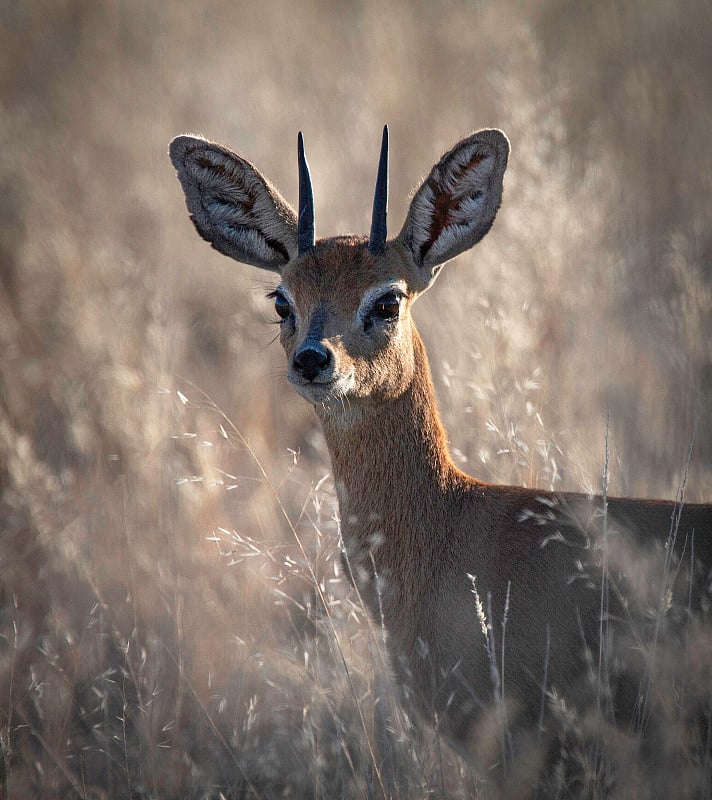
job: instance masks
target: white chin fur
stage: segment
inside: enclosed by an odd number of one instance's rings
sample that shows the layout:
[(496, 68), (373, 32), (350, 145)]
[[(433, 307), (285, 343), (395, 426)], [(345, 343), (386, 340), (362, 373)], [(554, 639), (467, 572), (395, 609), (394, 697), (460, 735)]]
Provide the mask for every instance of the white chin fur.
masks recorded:
[(290, 376), (289, 380), (297, 392), (306, 400), (316, 405), (349, 404), (348, 395), (353, 388), (354, 382), (352, 376), (344, 377), (328, 383), (310, 382), (303, 382)]

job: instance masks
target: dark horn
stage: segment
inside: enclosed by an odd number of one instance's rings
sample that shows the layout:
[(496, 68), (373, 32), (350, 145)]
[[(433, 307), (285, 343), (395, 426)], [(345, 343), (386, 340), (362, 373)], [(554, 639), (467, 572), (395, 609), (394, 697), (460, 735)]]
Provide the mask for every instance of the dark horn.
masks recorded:
[(313, 193), (309, 169), (305, 156), (302, 132), (300, 131), (298, 135), (299, 190), (298, 239), (298, 252), (300, 256), (313, 247), (315, 242), (314, 223), (314, 212)]
[(384, 250), (387, 236), (387, 212), (388, 190), (388, 126), (384, 125), (374, 200), (372, 220), (368, 250), (375, 255), (381, 254)]

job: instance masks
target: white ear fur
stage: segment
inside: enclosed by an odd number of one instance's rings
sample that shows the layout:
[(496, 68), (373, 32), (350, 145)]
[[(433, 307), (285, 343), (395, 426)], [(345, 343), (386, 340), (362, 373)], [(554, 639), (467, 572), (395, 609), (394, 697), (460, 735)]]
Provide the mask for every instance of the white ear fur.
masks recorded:
[(441, 158), (413, 198), (407, 218), (398, 239), (409, 251), (423, 280), (422, 289), (426, 288), (436, 276), (442, 264), (475, 244), (487, 233), (493, 222), (501, 200), (503, 176), (506, 168), (510, 143), (500, 130), (482, 130), (463, 140)]
[(297, 255), (297, 216), (291, 208), (253, 165), (223, 147), (194, 136), (179, 136), (170, 143), (169, 154), (185, 194), (186, 204), (198, 233), (218, 251), (239, 261), (278, 272), (286, 263)]

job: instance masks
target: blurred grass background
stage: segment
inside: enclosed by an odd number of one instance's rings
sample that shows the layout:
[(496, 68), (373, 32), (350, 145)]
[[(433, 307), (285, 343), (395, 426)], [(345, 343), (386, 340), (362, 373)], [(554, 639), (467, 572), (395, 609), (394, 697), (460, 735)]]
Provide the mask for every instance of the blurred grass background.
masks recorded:
[[(368, 231), (381, 126), (391, 128), (390, 226), (394, 236), (405, 217), (410, 193), (444, 151), (474, 128), (500, 126), (513, 143), (503, 208), (487, 240), (451, 264), (414, 312), (428, 347), (441, 406), (456, 460), (477, 478), (557, 488), (599, 490), (608, 427), (612, 493), (673, 498), (683, 479), (691, 444), (687, 499), (712, 500), (712, 6), (707, 2), (403, 2), (207, 2), (200, 4), (98, 0), (0, 2), (0, 729), (2, 797), (20, 798), (473, 796), (477, 779), (431, 732), (416, 732), (398, 709), (378, 640), (337, 573), (338, 537), (327, 455), (312, 410), (288, 388), (267, 292), (274, 277), (224, 259), (196, 237), (166, 153), (168, 140), (182, 132), (200, 133), (245, 155), (296, 203), (296, 131), (304, 130), (315, 190), (317, 235)], [(314, 579), (324, 586), (327, 608), (315, 592)]]

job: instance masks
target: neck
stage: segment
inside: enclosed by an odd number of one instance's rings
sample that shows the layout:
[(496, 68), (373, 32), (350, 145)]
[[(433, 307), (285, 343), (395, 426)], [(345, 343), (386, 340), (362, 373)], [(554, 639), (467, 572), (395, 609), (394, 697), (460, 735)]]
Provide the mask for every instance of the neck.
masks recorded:
[(413, 328), (415, 362), (412, 382), (400, 396), (385, 401), (356, 404), (342, 408), (317, 409), (330, 453), (339, 502), (343, 536), (348, 551), (375, 554), (377, 562), (388, 559), (388, 552), (395, 559), (402, 558), (402, 546), (414, 545), (421, 551), (428, 545), (423, 538), (434, 536), (441, 525), (428, 524), (429, 517), (435, 520), (447, 503), (446, 495), (460, 474), (448, 455), (445, 434), (437, 411), (427, 357), (420, 337)]

